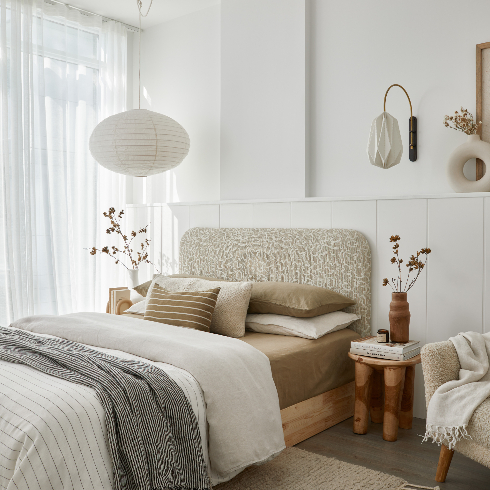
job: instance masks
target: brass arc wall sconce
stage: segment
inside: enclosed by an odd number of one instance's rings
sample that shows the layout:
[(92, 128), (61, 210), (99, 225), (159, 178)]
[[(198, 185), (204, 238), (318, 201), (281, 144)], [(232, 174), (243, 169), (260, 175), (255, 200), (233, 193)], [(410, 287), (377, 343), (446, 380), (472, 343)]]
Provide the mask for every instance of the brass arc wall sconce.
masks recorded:
[(405, 93), (409, 102), (411, 115), (409, 121), (409, 160), (413, 162), (417, 160), (417, 119), (413, 115), (411, 100), (406, 90), (400, 84), (393, 84), (387, 89), (384, 99), (384, 112), (373, 121), (371, 128), (367, 151), (371, 164), (383, 168), (390, 168), (400, 163), (403, 152), (402, 140), (399, 129), (398, 121), (386, 111), (386, 101), (389, 90), (395, 86), (400, 87)]

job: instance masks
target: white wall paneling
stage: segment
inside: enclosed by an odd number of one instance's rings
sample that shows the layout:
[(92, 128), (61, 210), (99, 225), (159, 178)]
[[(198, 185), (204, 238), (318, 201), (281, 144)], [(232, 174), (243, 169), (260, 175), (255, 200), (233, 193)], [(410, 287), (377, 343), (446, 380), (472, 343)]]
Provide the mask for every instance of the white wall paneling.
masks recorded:
[(146, 206), (128, 207), (125, 214), (125, 218), (122, 224), (122, 230), (129, 233), (133, 230), (137, 232), (148, 225), (147, 234), (138, 234), (132, 243), (132, 248), (136, 254), (141, 248), (141, 244), (147, 237), (151, 242), (149, 249), (149, 259), (155, 266), (148, 264), (141, 264), (139, 268), (139, 273), (138, 278), (141, 283), (150, 279), (154, 273), (161, 270), (162, 266), (162, 252), (163, 248), (162, 239), (162, 231), (164, 223), (162, 216), (162, 206), (159, 205), (155, 206)]
[(332, 202), (312, 202), (296, 201), (291, 203), (291, 227), (296, 228), (332, 228)]
[(190, 206), (189, 215), (189, 224), (190, 228), (197, 227), (202, 227), (219, 228), (220, 224), (219, 218), (220, 212), (220, 206), (216, 204), (209, 204), (205, 205)]
[(174, 273), (178, 273), (178, 262), (180, 241), (183, 235), (190, 227), (190, 222), (189, 218), (190, 212), (190, 206), (184, 206), (180, 205), (176, 206), (168, 205), (168, 211), (170, 215), (169, 220), (171, 227), (165, 229), (163, 233), (167, 240), (170, 240), (171, 244), (169, 247), (169, 255), (167, 258), (172, 264)]
[(280, 202), (282, 203), (253, 203), (253, 226), (259, 228), (289, 228), (291, 225), (291, 203)]
[[(223, 227), (300, 227), (345, 228), (358, 230), (367, 237), (372, 253), (372, 330), (389, 327), (388, 316), (391, 290), (381, 285), (382, 278), (395, 276), (397, 270), (389, 264), (392, 253), (389, 237), (396, 234), (401, 235), (400, 254), (404, 260), (421, 248), (428, 246), (432, 249), (427, 268), (409, 293), (411, 317), (411, 337), (424, 343), (445, 340), (461, 331), (490, 331), (490, 271), (488, 267), (490, 256), (490, 196), (480, 194), (439, 198), (430, 195), (420, 198), (387, 199), (383, 198), (350, 200), (335, 199), (285, 200), (195, 203), (146, 206), (136, 205), (127, 208), (128, 222), (134, 223), (135, 229), (151, 222), (151, 236), (155, 248), (152, 252), (153, 261), (160, 261), (163, 271), (178, 272), (178, 250), (180, 239), (186, 230), (194, 226)], [(425, 406), (422, 371), (417, 367), (414, 413), (418, 417), (425, 417)], [(145, 277), (153, 272), (149, 268), (144, 273)], [(156, 223), (160, 218), (161, 226)]]
[(253, 227), (253, 204), (222, 204), (220, 207), (220, 227), (231, 227), (248, 228)]
[[(343, 228), (356, 230), (364, 234), (368, 241), (371, 248), (372, 258), (372, 285), (378, 284), (379, 276), (377, 268), (377, 235), (376, 231), (377, 227), (377, 217), (376, 215), (377, 201), (373, 200), (367, 201), (332, 201), (332, 228)], [(372, 287), (372, 302), (371, 323), (373, 332), (377, 331), (378, 308), (377, 301), (377, 291), (376, 287)]]
[(428, 323), (427, 342), (446, 339), (463, 331), (473, 331), (482, 332), (483, 328), (483, 218), (483, 198), (469, 199), (429, 199), (429, 246), (432, 252), (429, 258), (427, 302), (427, 319)]
[[(377, 238), (378, 276), (372, 288), (376, 290), (378, 318), (374, 329), (380, 328), (389, 328), (389, 320), (388, 316), (392, 290), (389, 286), (383, 287), (381, 282), (384, 277), (390, 279), (398, 276), (398, 269), (389, 261), (393, 256), (392, 243), (388, 240), (391, 236), (397, 234), (401, 236), (399, 254), (405, 262), (402, 266), (402, 277), (406, 278), (408, 269), (405, 265), (412, 254), (428, 245), (427, 228), (427, 199), (412, 199), (408, 200), (386, 200), (378, 201), (377, 208)], [(426, 340), (427, 316), (427, 271), (423, 270), (415, 285), (408, 293), (411, 317), (410, 324), (410, 338), (420, 340), (424, 345)], [(422, 371), (418, 366), (416, 377), (414, 409), (418, 416), (425, 414), (425, 395)]]

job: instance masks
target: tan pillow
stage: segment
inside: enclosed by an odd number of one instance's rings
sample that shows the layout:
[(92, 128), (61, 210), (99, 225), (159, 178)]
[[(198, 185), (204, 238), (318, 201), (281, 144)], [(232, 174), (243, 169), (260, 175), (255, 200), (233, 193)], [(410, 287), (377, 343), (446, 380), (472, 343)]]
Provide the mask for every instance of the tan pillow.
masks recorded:
[(156, 284), (152, 289), (145, 312), (144, 319), (157, 322), (209, 332), (211, 325), (212, 317), (220, 291), (220, 287), (206, 291), (182, 292), (169, 292)]
[(210, 332), (237, 338), (245, 336), (245, 323), (252, 287), (252, 282), (246, 282), (209, 281), (204, 279), (194, 278), (176, 278), (160, 275), (154, 278), (148, 294), (151, 295), (152, 287), (158, 285), (171, 292), (184, 291), (201, 291), (219, 287), (220, 291), (212, 319), (211, 328)]
[(144, 297), (146, 297), (149, 289), (151, 285), (152, 281), (153, 280), (149, 280), (144, 283), (137, 286), (133, 288), (137, 293)]
[(340, 310), (347, 307), (355, 304), (355, 301), (328, 289), (310, 285), (302, 284), (279, 282), (259, 282), (254, 283), (248, 313), (276, 314), (296, 317), (301, 318), (309, 318)]
[[(320, 287), (303, 284), (283, 282), (274, 282), (266, 281), (264, 282), (254, 282), (253, 284), (248, 313), (280, 314), (300, 318), (309, 318), (340, 310), (357, 303), (347, 297), (328, 289)], [(213, 278), (205, 278), (198, 276), (179, 274), (168, 277), (193, 278), (207, 279), (209, 281), (222, 281), (224, 280)]]

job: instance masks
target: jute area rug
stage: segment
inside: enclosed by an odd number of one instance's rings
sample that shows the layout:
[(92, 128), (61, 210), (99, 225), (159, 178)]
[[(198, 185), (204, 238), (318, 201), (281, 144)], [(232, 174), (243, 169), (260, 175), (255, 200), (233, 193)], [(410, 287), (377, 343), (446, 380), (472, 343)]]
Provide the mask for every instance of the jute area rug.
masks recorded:
[(348, 463), (295, 448), (287, 448), (275, 459), (263, 465), (249, 467), (230, 481), (216, 486), (214, 490), (402, 490), (423, 489), (438, 490), (440, 487), (428, 487), (412, 486), (402, 479), (391, 475)]

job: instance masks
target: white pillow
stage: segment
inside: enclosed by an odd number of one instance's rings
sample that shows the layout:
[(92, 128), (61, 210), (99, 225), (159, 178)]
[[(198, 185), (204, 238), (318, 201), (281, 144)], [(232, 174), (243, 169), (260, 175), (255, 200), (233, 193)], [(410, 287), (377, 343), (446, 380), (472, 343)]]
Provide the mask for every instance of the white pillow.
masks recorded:
[(193, 291), (205, 291), (219, 287), (220, 291), (212, 317), (211, 328), (211, 332), (236, 338), (243, 337), (245, 333), (245, 321), (249, 304), (252, 287), (252, 282), (240, 282), (210, 281), (198, 278), (174, 278), (162, 275), (154, 276), (153, 281), (148, 291), (146, 298), (148, 303), (153, 287), (155, 283), (170, 292)]
[(256, 332), (299, 337), (310, 339), (317, 339), (328, 333), (343, 329), (360, 318), (358, 315), (341, 311), (337, 311), (310, 318), (298, 318), (289, 316), (274, 314), (248, 314), (246, 318), (246, 329)]
[(143, 297), (143, 300), (133, 304), (131, 307), (126, 310), (125, 309), (125, 313), (130, 313), (144, 315), (146, 310), (146, 302)]

